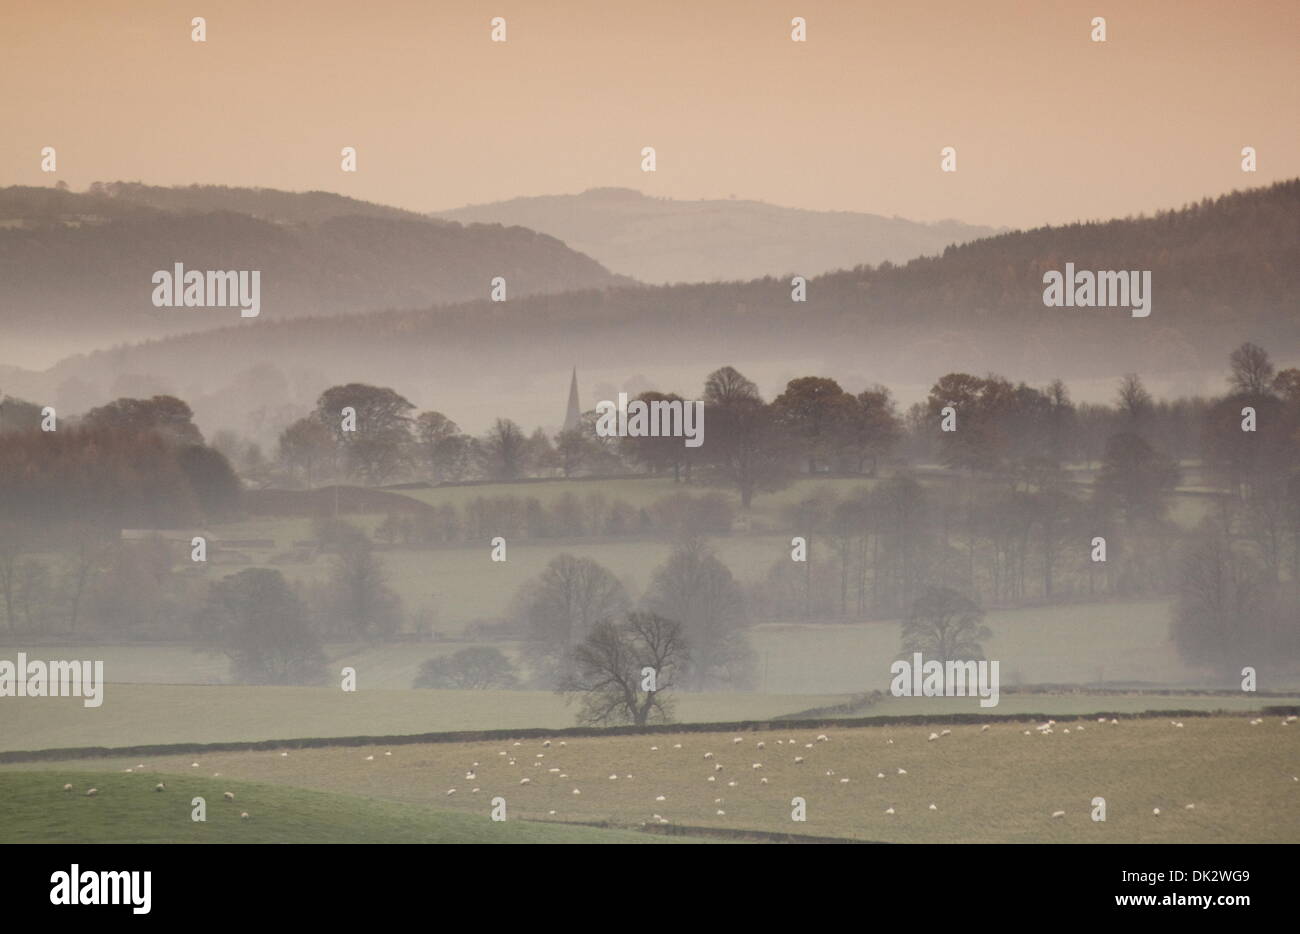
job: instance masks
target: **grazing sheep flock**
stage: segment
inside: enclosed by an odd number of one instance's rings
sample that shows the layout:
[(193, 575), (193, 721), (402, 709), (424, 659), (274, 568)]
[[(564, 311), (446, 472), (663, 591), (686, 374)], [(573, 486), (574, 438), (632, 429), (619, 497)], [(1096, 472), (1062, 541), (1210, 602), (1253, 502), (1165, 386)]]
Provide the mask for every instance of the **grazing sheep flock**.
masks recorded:
[[(1270, 827), (1270, 812), (1298, 813), (1295, 767), (1300, 753), (1294, 730), (1283, 740), (1259, 730), (1266, 722), (1288, 727), (1297, 717), (1221, 716), (1180, 719), (1096, 717), (1110, 729), (1086, 732), (1080, 720), (959, 724), (936, 731), (920, 726), (847, 727), (826, 733), (781, 729), (735, 735), (683, 733), (678, 742), (647, 743), (644, 737), (589, 736), (567, 740), (447, 743), (406, 747), (414, 754), (317, 749), (291, 759), (281, 752), (223, 753), (216, 764), (237, 778), (321, 787), (336, 771), (351, 769), (365, 793), (411, 800), (411, 790), (463, 776), (468, 794), (446, 784), (441, 806), (488, 816), (488, 802), (499, 795), (509, 800), (511, 820), (610, 821), (627, 825), (705, 827), (886, 840), (1075, 840), (1127, 842), (1164, 839), (1214, 841), (1225, 827), (1240, 830), (1243, 820)], [(1200, 744), (1232, 759), (1233, 768), (1207, 777)], [(1281, 839), (1300, 843), (1300, 819), (1293, 819)], [(179, 771), (181, 763), (150, 763), (149, 771)], [(1106, 798), (1105, 821), (1096, 820), (1094, 797)], [(169, 786), (155, 777), (142, 788), (162, 792)], [(517, 763), (532, 762), (536, 770), (522, 778)], [(1248, 805), (1245, 789), (1266, 789)], [(1132, 763), (1141, 763), (1148, 771), (1134, 776)], [(223, 791), (222, 799), (233, 803), (235, 792)]]

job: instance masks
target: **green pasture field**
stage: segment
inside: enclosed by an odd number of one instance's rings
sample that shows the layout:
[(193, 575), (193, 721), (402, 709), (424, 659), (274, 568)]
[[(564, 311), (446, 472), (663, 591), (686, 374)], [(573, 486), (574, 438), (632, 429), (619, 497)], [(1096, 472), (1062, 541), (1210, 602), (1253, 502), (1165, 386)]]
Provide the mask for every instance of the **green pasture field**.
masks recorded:
[[(388, 800), (198, 775), (160, 775), (149, 772), (93, 772), (66, 770), (0, 772), (0, 844), (29, 843), (556, 843), (579, 844), (612, 843), (702, 842), (687, 838), (550, 823), (491, 820), (489, 815), (406, 804)], [(206, 821), (192, 820), (194, 797), (205, 798)], [(84, 795), (89, 787), (98, 789), (94, 797)], [(166, 788), (160, 792), (153, 790), (160, 779)], [(234, 801), (224, 800), (226, 790), (234, 794)], [(74, 784), (74, 791), (63, 791), (66, 783)]]
[[(1300, 842), (1300, 725), (1272, 715), (1256, 726), (1245, 716), (1224, 715), (1172, 721), (1164, 718), (1060, 721), (1044, 734), (1031, 722), (914, 726), (765, 730), (741, 733), (668, 733), (497, 741), (169, 755), (135, 760), (88, 760), (0, 767), (1, 789), (23, 772), (41, 776), (41, 794), (29, 789), (20, 807), (5, 803), (23, 826), (48, 822), (43, 807), (65, 820), (111, 802), (117, 790), (91, 801), (59, 797), (62, 782), (102, 781), (105, 770), (146, 767), (120, 777), (145, 789), (155, 780), (203, 782), (213, 795), (233, 781), (278, 786), (292, 799), (306, 789), (399, 804), (414, 818), (422, 809), (443, 808), (483, 820), (494, 796), (504, 797), (512, 818), (635, 826), (663, 819), (679, 826), (795, 833), (903, 843), (996, 842), (1107, 843)], [(92, 818), (67, 833), (104, 834)], [(796, 796), (806, 802), (806, 822), (791, 820)], [(1091, 819), (1097, 796), (1106, 801), (1106, 821)], [(272, 821), (273, 801), (249, 811)], [(0, 827), (14, 819), (0, 811)], [(356, 827), (346, 812), (339, 820)]]

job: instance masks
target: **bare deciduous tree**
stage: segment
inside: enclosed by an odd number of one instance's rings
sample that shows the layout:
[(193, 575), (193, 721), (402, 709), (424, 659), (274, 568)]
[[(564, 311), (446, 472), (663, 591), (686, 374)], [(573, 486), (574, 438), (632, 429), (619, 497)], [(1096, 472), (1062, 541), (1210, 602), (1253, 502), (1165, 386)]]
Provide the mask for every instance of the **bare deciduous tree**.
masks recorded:
[(582, 702), (578, 721), (592, 725), (632, 724), (641, 728), (653, 719), (666, 722), (671, 718), (671, 703), (666, 694), (674, 685), (679, 672), (689, 659), (681, 624), (649, 612), (631, 612), (623, 623), (601, 622), (595, 626), (585, 640), (572, 650), (572, 670), (559, 689)]

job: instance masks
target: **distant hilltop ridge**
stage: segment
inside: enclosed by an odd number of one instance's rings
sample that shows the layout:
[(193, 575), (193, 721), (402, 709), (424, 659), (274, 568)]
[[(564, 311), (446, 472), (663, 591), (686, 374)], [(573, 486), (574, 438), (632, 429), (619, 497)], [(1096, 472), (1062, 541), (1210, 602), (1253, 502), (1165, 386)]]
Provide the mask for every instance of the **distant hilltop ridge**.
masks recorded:
[(652, 284), (741, 280), (795, 274), (809, 276), (883, 262), (902, 263), (917, 257), (940, 254), (946, 247), (994, 235), (1004, 230), (949, 220), (928, 223), (859, 212), (806, 210), (741, 199), (682, 200), (649, 196), (628, 187), (598, 187), (577, 194), (524, 197), (434, 213), (434, 217), (447, 220), (524, 226), (556, 237), (575, 250), (590, 256), (612, 271)]
[(75, 351), (231, 324), (228, 314), (157, 308), (152, 301), (154, 272), (183, 264), (186, 269), (260, 271), (262, 322), (449, 304), (486, 298), (494, 276), (507, 279), (511, 299), (629, 283), (552, 237), (522, 228), (449, 222), (332, 193), (201, 185), (162, 187), (133, 183), (96, 183), (83, 193), (60, 187), (0, 187), (0, 331), (13, 339), (56, 339)]

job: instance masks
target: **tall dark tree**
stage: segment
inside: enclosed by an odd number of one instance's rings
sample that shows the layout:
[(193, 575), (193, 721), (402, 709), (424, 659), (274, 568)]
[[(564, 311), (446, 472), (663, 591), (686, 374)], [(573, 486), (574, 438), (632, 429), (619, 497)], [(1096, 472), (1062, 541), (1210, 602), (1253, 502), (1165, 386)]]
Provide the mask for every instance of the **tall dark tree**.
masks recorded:
[(324, 675), (325, 658), (319, 643), (308, 623), (305, 610), (278, 570), (250, 568), (213, 583), (210, 587), (208, 602), (198, 621), (201, 635), (230, 659), (232, 678), (243, 683), (284, 685), (317, 683)]
[(1275, 370), (1267, 352), (1262, 347), (1247, 341), (1230, 354), (1231, 373), (1229, 381), (1234, 393), (1250, 396), (1263, 396), (1272, 392)]
[(102, 428), (125, 433), (134, 433), (152, 431), (170, 441), (191, 444), (203, 444), (203, 437), (193, 422), (193, 414), (188, 404), (177, 398), (167, 395), (156, 395), (149, 399), (121, 398), (86, 413), (82, 420), (83, 427)]
[(808, 473), (816, 473), (819, 467), (831, 463), (844, 444), (858, 406), (853, 396), (843, 390), (835, 380), (821, 377), (804, 377), (790, 381), (783, 392), (772, 403), (773, 413), (782, 431), (796, 444), (806, 460)]
[(688, 674), (688, 682), (696, 691), (716, 686), (745, 687), (752, 676), (753, 658), (745, 634), (747, 622), (743, 595), (730, 570), (700, 540), (690, 540), (676, 547), (666, 562), (653, 573), (646, 597), (646, 604), (652, 612), (680, 623), (691, 648), (692, 658)]
[(1112, 437), (1107, 444), (1104, 460), (1096, 482), (1095, 495), (1102, 503), (1119, 510), (1127, 522), (1162, 519), (1168, 507), (1168, 495), (1178, 483), (1180, 473), (1177, 465), (1168, 457), (1155, 449), (1136, 433), (1122, 433)]
[(483, 473), (492, 480), (509, 481), (525, 476), (528, 469), (531, 450), (528, 438), (520, 427), (513, 420), (497, 418), (488, 433), (477, 443)]
[(881, 459), (886, 458), (902, 438), (903, 427), (889, 390), (883, 386), (877, 386), (859, 393), (855, 398), (856, 404), (847, 412), (844, 443), (845, 452), (853, 458), (855, 472), (865, 471), (871, 476), (875, 476)]
[(414, 432), (416, 441), (417, 459), (432, 480), (436, 482), (461, 480), (468, 470), (473, 439), (461, 432), (456, 423), (442, 413), (430, 411), (421, 413), (415, 420)]
[(553, 687), (566, 673), (569, 650), (586, 637), (597, 623), (618, 618), (628, 609), (630, 601), (624, 586), (610, 571), (591, 559), (562, 554), (552, 560), (538, 578), (523, 585), (514, 597), (514, 615), (522, 621), (527, 633), (528, 646), (527, 654), (539, 680)]
[(572, 650), (571, 672), (560, 686), (560, 690), (581, 700), (579, 723), (600, 726), (628, 724), (643, 728), (652, 720), (666, 722), (671, 719), (672, 710), (668, 693), (676, 684), (680, 671), (689, 661), (689, 653), (681, 625), (652, 613), (631, 612), (623, 622), (606, 621), (597, 624), (583, 641)]
[(902, 649), (904, 653), (920, 652), (928, 660), (941, 661), (979, 661), (984, 659), (982, 642), (992, 637), (991, 631), (982, 625), (983, 611), (972, 599), (950, 588), (932, 586), (916, 599), (902, 627)]
[(772, 412), (761, 398), (755, 385), (730, 367), (724, 367), (708, 376), (704, 395), (707, 429), (702, 453), (713, 478), (736, 489), (744, 507), (748, 509), (756, 492), (777, 490), (788, 484), (791, 473), (791, 458), (788, 445), (779, 430)]
[[(410, 414), (416, 407), (392, 389), (357, 383), (328, 388), (318, 399), (314, 416), (331, 431), (344, 452), (347, 473), (366, 484), (379, 484), (388, 480), (402, 468), (412, 440)], [(356, 420), (345, 419), (344, 409), (354, 410)]]

